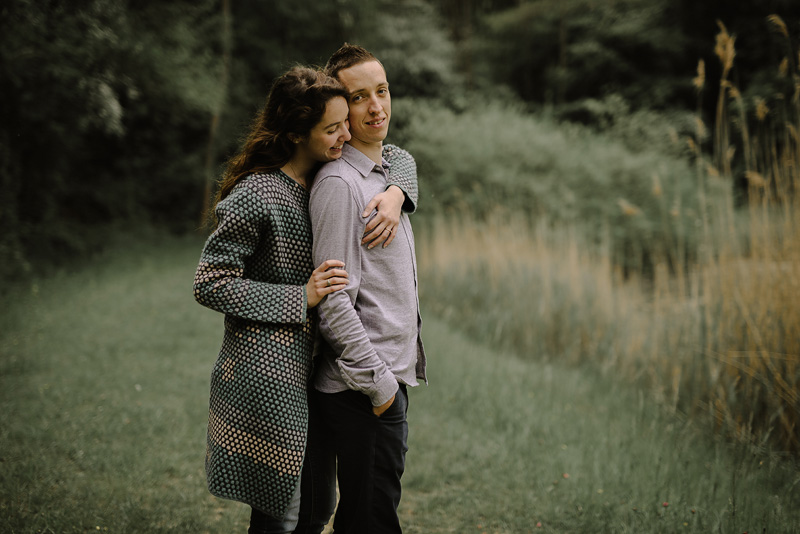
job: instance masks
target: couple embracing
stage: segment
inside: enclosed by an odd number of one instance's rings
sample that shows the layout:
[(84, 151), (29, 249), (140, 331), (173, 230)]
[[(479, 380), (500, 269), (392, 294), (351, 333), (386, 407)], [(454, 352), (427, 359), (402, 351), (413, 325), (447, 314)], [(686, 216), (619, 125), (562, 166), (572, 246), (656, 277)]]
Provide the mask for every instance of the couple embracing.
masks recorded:
[(407, 446), (407, 389), (425, 380), (425, 355), (421, 340), (414, 238), (408, 216), (417, 206), (417, 180), (414, 159), (400, 148), (384, 144), (391, 116), (391, 98), (385, 69), (378, 59), (362, 47), (346, 44), (331, 57), (323, 71), (296, 66), (277, 80), (240, 150), (228, 163), (215, 201), (216, 228), (206, 242), (195, 277), (194, 294), (199, 303), (225, 314), (224, 341), (212, 373), (206, 466), (209, 489), (215, 495), (251, 505), (250, 533), (320, 533), (335, 511), (334, 530), (337, 534), (399, 533), (398, 507)]

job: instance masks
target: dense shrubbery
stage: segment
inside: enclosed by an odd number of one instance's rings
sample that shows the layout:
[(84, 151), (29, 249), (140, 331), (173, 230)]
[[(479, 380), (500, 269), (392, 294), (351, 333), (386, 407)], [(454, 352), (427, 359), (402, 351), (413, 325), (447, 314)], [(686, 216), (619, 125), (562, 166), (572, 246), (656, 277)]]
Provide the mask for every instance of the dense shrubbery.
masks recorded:
[(645, 146), (634, 132), (629, 114), (616, 116), (618, 137), (601, 134), (589, 128), (559, 123), (542, 115), (531, 115), (518, 103), (483, 102), (468, 106), (464, 111), (454, 111), (434, 101), (406, 100), (395, 103), (394, 114), (401, 128), (392, 138), (411, 151), (417, 159), (423, 193), (420, 214), (438, 211), (465, 211), (480, 217), (499, 210), (526, 213), (530, 219), (585, 228), (594, 241), (611, 238), (616, 259), (633, 267), (652, 260), (653, 255), (670, 255), (679, 245), (692, 254), (700, 210), (697, 192), (697, 175), (686, 159), (675, 156), (678, 142), (685, 147), (686, 142), (669, 135), (670, 123), (649, 124), (648, 137), (662, 139), (661, 143)]

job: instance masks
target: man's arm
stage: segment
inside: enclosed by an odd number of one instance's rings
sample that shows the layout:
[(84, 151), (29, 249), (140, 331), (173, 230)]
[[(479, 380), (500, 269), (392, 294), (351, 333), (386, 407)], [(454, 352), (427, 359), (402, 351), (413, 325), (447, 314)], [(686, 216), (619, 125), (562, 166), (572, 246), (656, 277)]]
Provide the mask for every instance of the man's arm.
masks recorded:
[(337, 363), (343, 379), (348, 387), (368, 395), (374, 407), (382, 406), (392, 399), (398, 388), (396, 379), (387, 366), (378, 356), (355, 309), (355, 304), (362, 279), (362, 255), (365, 251), (359, 243), (364, 228), (361, 213), (364, 208), (354, 196), (348, 184), (338, 176), (318, 176), (310, 197), (310, 213), (314, 235), (313, 253), (314, 263), (318, 263), (318, 258), (342, 260), (349, 275), (349, 283), (346, 289), (329, 295), (318, 306), (321, 333), (338, 355)]

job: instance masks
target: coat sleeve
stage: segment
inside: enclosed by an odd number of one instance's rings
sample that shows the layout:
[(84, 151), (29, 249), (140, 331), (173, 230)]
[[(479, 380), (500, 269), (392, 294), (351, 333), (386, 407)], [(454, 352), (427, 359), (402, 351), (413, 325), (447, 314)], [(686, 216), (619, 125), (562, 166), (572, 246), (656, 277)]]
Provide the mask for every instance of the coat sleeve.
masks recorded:
[(204, 247), (194, 279), (194, 295), (199, 304), (228, 315), (261, 322), (302, 324), (306, 322), (307, 299), (305, 286), (275, 284), (248, 278), (246, 265), (256, 252), (258, 246), (270, 246), (270, 219), (266, 202), (244, 183), (217, 205), (216, 211), (218, 226), (208, 239)]
[(363, 231), (363, 222), (360, 215), (365, 206), (356, 199), (347, 183), (338, 176), (317, 177), (311, 192), (310, 203), (310, 214), (314, 233), (313, 256), (315, 265), (320, 258), (342, 260), (349, 275), (348, 285), (345, 289), (326, 295), (317, 308), (319, 317), (320, 333), (339, 356), (336, 361), (344, 381), (349, 388), (363, 393), (369, 397), (373, 406), (379, 406), (390, 400), (398, 388), (397, 381), (390, 369), (380, 358), (371, 342), (355, 307), (362, 278), (362, 256), (364, 247), (360, 246), (360, 238)]
[(383, 147), (383, 156), (390, 165), (388, 172), (389, 179), (387, 184), (387, 188), (392, 185), (399, 187), (406, 194), (406, 199), (403, 206), (403, 210), (407, 213), (414, 213), (417, 208), (419, 195), (418, 190), (418, 183), (416, 163), (412, 156), (406, 151), (394, 145), (388, 144)]

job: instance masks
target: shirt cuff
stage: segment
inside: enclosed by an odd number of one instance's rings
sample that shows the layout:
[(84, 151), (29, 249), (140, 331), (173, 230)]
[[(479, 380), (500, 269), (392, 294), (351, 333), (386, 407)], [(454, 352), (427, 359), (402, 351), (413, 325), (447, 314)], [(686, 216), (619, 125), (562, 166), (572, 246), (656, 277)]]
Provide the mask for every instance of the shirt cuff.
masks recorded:
[(380, 381), (376, 383), (374, 387), (370, 390), (369, 395), (372, 405), (377, 407), (382, 405), (389, 401), (397, 392), (399, 388), (396, 378), (392, 373), (386, 373), (386, 376)]

